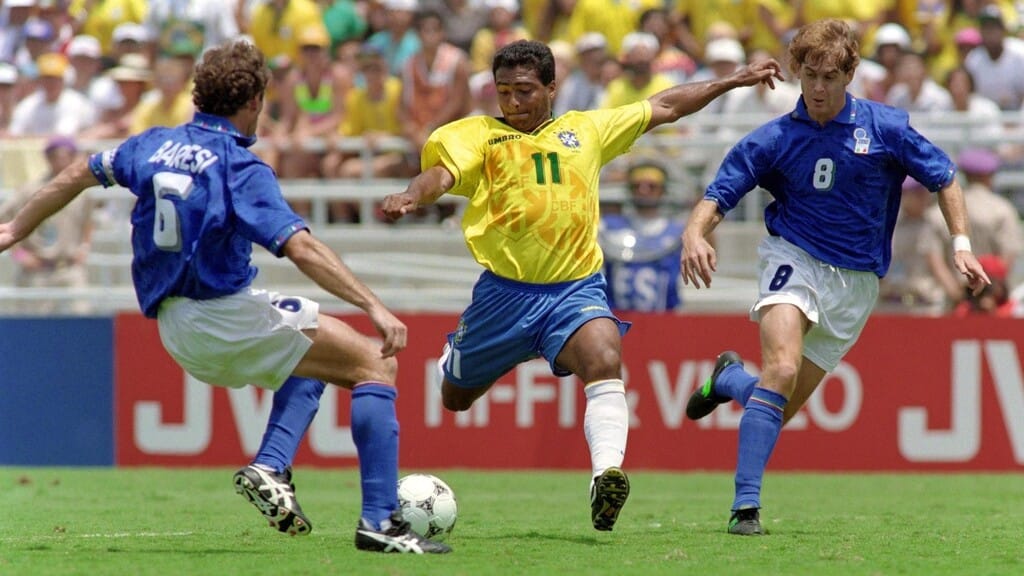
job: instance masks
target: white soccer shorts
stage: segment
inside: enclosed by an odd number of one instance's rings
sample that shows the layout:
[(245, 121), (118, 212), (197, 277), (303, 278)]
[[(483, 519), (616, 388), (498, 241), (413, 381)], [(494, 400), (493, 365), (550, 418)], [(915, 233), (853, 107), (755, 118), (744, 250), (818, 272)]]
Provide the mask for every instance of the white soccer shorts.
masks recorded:
[(783, 303), (797, 306), (813, 325), (804, 337), (803, 356), (826, 371), (832, 372), (855, 343), (875, 306), (879, 288), (879, 279), (873, 272), (857, 271), (832, 266), (815, 258), (800, 248), (780, 237), (768, 236), (759, 244), (760, 272), (759, 298), (750, 311), (750, 318), (755, 321), (759, 320), (761, 307)]
[(159, 333), (165, 348), (181, 367), (194, 377), (209, 384), (237, 388), (250, 384), (275, 391), (283, 384), (312, 345), (312, 340), (301, 331), (318, 328), (319, 304), (303, 297), (284, 296), (274, 292), (248, 288), (232, 295), (208, 300), (193, 300), (185, 298), (168, 298), (161, 305), (158, 314)]

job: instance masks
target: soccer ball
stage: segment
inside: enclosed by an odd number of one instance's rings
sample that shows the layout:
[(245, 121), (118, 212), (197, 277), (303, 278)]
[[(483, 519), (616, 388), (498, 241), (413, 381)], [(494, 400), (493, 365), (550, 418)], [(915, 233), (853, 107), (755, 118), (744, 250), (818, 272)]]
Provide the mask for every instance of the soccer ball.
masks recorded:
[(413, 530), (425, 537), (437, 541), (443, 541), (451, 532), (457, 520), (457, 504), (455, 494), (446, 483), (433, 475), (425, 474), (411, 474), (400, 478), (398, 485), (399, 502), (405, 520), (409, 522)]

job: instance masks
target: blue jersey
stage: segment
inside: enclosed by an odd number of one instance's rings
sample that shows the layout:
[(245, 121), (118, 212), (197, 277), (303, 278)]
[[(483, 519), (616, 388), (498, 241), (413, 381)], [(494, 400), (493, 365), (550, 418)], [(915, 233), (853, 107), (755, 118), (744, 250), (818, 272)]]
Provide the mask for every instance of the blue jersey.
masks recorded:
[(617, 215), (603, 216), (599, 238), (604, 257), (604, 271), (607, 281), (606, 290), (611, 308), (615, 310), (658, 311), (673, 310), (680, 306), (679, 288), (682, 222), (668, 218), (643, 219)]
[(285, 202), (272, 169), (247, 149), (256, 139), (244, 136), (223, 117), (197, 113), (192, 122), (173, 128), (154, 128), (123, 141), (117, 148), (91, 155), (89, 168), (104, 187), (119, 185), (129, 189), (137, 198), (131, 215), (133, 256), (132, 275), (139, 304), (146, 317), (156, 317), (160, 303), (167, 297), (209, 299), (232, 294), (250, 285), (258, 270), (251, 263), (252, 242), (279, 256), (287, 239), (307, 225)]
[(956, 168), (947, 155), (910, 126), (907, 112), (867, 100), (856, 99), (847, 94), (845, 107), (834, 120), (822, 127), (808, 116), (802, 97), (794, 111), (754, 130), (729, 151), (704, 198), (715, 201), (723, 214), (734, 207), (747, 192), (760, 185), (775, 197), (765, 210), (765, 221), (769, 234), (783, 237), (821, 261), (842, 268), (873, 272), (880, 277), (885, 275), (891, 259), (891, 240), (899, 209), (902, 182), (908, 174), (934, 192), (952, 183)]

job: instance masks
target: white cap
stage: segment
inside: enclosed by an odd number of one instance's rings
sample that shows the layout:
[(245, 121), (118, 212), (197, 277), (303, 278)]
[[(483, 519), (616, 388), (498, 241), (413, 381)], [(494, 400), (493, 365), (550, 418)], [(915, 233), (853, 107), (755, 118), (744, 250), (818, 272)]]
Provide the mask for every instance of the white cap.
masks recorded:
[(67, 57), (82, 56), (98, 59), (102, 54), (101, 46), (97, 38), (89, 35), (78, 35), (71, 39), (68, 44), (66, 50)]
[(36, 0), (5, 0), (3, 3), (6, 7), (10, 8), (25, 7), (32, 7), (36, 5)]
[(520, 7), (519, 0), (484, 0), (484, 5), (489, 9), (494, 9), (501, 8), (511, 13), (515, 14), (519, 12)]
[(907, 31), (901, 25), (894, 23), (887, 23), (880, 26), (876, 31), (874, 38), (874, 43), (876, 48), (887, 44), (899, 46), (902, 49), (909, 49), (911, 45), (911, 39)]
[(596, 49), (607, 49), (607, 41), (604, 35), (599, 32), (589, 32), (584, 34), (576, 41), (575, 48), (578, 54)]
[(149, 33), (144, 25), (131, 22), (125, 22), (115, 27), (112, 34), (112, 39), (115, 43), (123, 41), (135, 41), (141, 43), (146, 43), (149, 39)]
[(120, 58), (117, 66), (108, 71), (109, 77), (115, 80), (125, 81), (148, 82), (152, 80), (152, 71), (148, 58), (140, 54), (126, 54)]
[(418, 8), (418, 0), (383, 0), (383, 5), (387, 10), (416, 11)]
[(622, 40), (620, 53), (624, 55), (632, 51), (637, 48), (645, 48), (653, 52), (657, 53), (660, 47), (658, 39), (653, 34), (642, 32), (633, 32), (626, 35)]
[(18, 71), (16, 67), (11, 64), (4, 62), (0, 62), (0, 84), (16, 84), (18, 77)]
[(708, 43), (705, 49), (704, 61), (709, 64), (717, 62), (729, 62), (737, 64), (741, 64), (745, 62), (745, 52), (742, 46), (737, 40), (730, 38), (718, 38)]
[(552, 54), (557, 61), (560, 58), (571, 62), (575, 57), (575, 53), (571, 44), (563, 40), (552, 40), (549, 44), (549, 49), (551, 50)]

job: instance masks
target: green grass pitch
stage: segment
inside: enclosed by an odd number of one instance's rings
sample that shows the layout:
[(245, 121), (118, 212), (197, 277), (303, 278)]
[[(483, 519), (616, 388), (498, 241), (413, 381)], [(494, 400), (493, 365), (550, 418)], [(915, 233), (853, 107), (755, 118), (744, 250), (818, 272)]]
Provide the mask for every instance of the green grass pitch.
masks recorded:
[(419, 557), (356, 552), (352, 544), (359, 508), (359, 486), (356, 471), (297, 468), (295, 479), (299, 498), (315, 526), (306, 538), (287, 537), (269, 529), (251, 506), (233, 492), (230, 469), (134, 469), (0, 468), (0, 575), (203, 575), (282, 576), (343, 574), (400, 576), (553, 575), (877, 575), (1024, 575), (1024, 474), (769, 474), (765, 482), (762, 521), (771, 534), (761, 538), (727, 536), (725, 529), (732, 492), (731, 474), (631, 471), (632, 494), (613, 532), (595, 532), (590, 525), (586, 472), (487, 472), (464, 470), (426, 470), (449, 482), (458, 496), (460, 515), (449, 541), (455, 552), (445, 556)]

